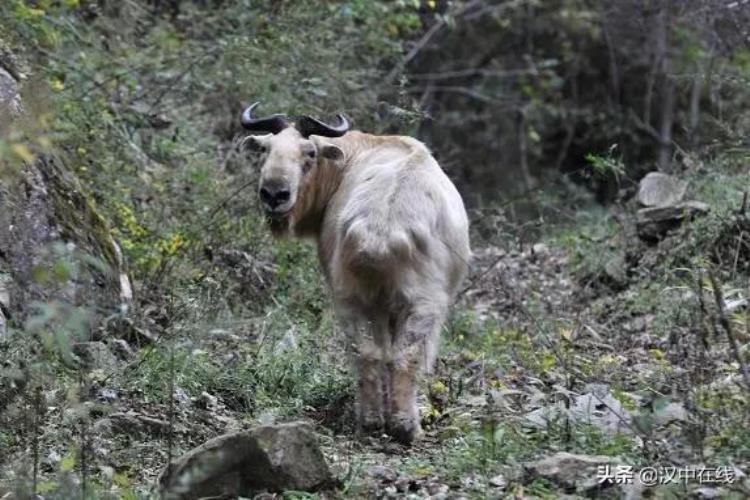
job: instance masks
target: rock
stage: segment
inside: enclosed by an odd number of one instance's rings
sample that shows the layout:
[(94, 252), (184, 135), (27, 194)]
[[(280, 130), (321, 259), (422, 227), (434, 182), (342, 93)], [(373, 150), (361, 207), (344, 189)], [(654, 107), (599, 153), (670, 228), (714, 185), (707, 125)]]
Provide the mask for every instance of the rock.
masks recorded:
[(398, 474), (391, 468), (384, 466), (377, 465), (369, 468), (365, 471), (365, 475), (379, 481), (390, 483), (396, 481)]
[(659, 172), (651, 172), (641, 179), (637, 196), (638, 202), (645, 207), (656, 207), (671, 206), (680, 202), (685, 195), (687, 184), (670, 175)]
[[(3, 284), (3, 315), (12, 314), (14, 321), (23, 322), (35, 312), (32, 304), (56, 301), (71, 306), (82, 306), (93, 312), (86, 327), (92, 328), (97, 321), (117, 310), (132, 299), (130, 280), (125, 272), (119, 247), (112, 236), (108, 225), (97, 210), (74, 174), (57, 155), (35, 152), (33, 144), (18, 144), (30, 150), (26, 156), (37, 154), (34, 158), (26, 158), (18, 173), (0, 184), (0, 276), (9, 275), (10, 281)], [(23, 64), (0, 38), (0, 139), (5, 139), (13, 122), (23, 110), (19, 85), (26, 78)], [(71, 268), (78, 268), (78, 272), (62, 270), (61, 261)]]
[(567, 417), (572, 423), (594, 425), (606, 434), (613, 435), (619, 433), (632, 433), (632, 415), (617, 399), (612, 396), (605, 387), (592, 387), (592, 392), (577, 396), (570, 408), (565, 408), (562, 403), (541, 408), (525, 414), (525, 422), (535, 427), (546, 428), (548, 424), (558, 422)]
[(655, 409), (654, 414), (654, 420), (657, 425), (666, 425), (673, 422), (688, 421), (688, 414), (683, 404), (678, 402), (670, 402), (662, 408)]
[(218, 398), (212, 395), (207, 392), (203, 391), (200, 396), (196, 399), (195, 403), (196, 407), (203, 409), (210, 410), (215, 410), (218, 405)]
[(507, 481), (503, 475), (499, 474), (489, 479), (489, 485), (495, 488), (498, 488), (503, 489), (507, 487)]
[(704, 486), (706, 487), (700, 487), (696, 489), (692, 492), (694, 497), (701, 500), (709, 500), (717, 498), (724, 498), (728, 492), (725, 488)]
[(195, 499), (212, 496), (252, 496), (264, 490), (278, 492), (290, 490), (314, 491), (332, 485), (333, 481), (311, 426), (304, 423), (289, 423), (258, 427), (252, 430), (219, 436), (192, 450), (171, 464), (160, 477), (162, 497), (166, 499)]
[(0, 127), (8, 126), (8, 123), (3, 123), (7, 117), (14, 118), (21, 114), (23, 110), (19, 92), (19, 87), (18, 82), (8, 70), (0, 63), (0, 121)]
[(638, 209), (636, 216), (636, 229), (639, 237), (644, 240), (649, 241), (657, 240), (666, 232), (676, 227), (685, 220), (689, 220), (696, 215), (708, 212), (710, 208), (707, 204), (694, 201), (689, 201), (670, 206), (663, 206)]
[(549, 248), (546, 244), (542, 243), (534, 243), (531, 248), (532, 252), (531, 252), (533, 256), (544, 257), (549, 256), (550, 252)]
[(114, 372), (117, 368), (117, 359), (110, 351), (107, 345), (102, 342), (96, 341), (91, 342), (82, 342), (74, 344), (72, 348), (74, 353), (78, 356), (87, 368), (92, 369), (100, 369), (106, 372)]
[(109, 388), (104, 387), (97, 389), (96, 394), (96, 399), (102, 402), (109, 403), (113, 402), (117, 400), (119, 396), (116, 390)]
[(135, 355), (134, 351), (126, 340), (122, 339), (114, 339), (111, 343), (112, 348), (115, 355), (122, 360), (127, 361), (131, 360)]
[(623, 288), (627, 285), (628, 279), (627, 273), (628, 267), (624, 253), (618, 252), (610, 258), (607, 261), (604, 266), (604, 273), (608, 281), (613, 287), (618, 289)]
[(175, 387), (173, 393), (173, 398), (174, 402), (180, 405), (188, 405), (191, 401), (191, 399), (187, 392), (181, 387)]
[(525, 475), (528, 483), (538, 478), (544, 478), (561, 486), (570, 492), (575, 491), (581, 493), (590, 492), (595, 489), (610, 486), (606, 484), (600, 484), (598, 477), (599, 466), (609, 465), (617, 465), (618, 459), (606, 456), (581, 455), (564, 452), (559, 452), (554, 455), (545, 458), (538, 461), (524, 464)]

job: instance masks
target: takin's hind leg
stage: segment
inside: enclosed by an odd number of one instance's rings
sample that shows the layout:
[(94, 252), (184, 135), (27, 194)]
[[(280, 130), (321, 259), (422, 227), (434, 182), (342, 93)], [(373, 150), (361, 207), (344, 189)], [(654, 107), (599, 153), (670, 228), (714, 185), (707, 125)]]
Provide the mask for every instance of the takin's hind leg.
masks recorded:
[(379, 433), (383, 431), (385, 422), (385, 411), (387, 394), (384, 382), (385, 368), (384, 362), (387, 346), (390, 342), (387, 330), (375, 314), (369, 314), (360, 307), (350, 304), (339, 304), (338, 312), (341, 323), (349, 337), (349, 344), (354, 350), (354, 363), (357, 381), (356, 408), (358, 427), (358, 432), (365, 434)]
[(417, 405), (417, 391), (422, 370), (430, 371), (434, 360), (440, 330), (444, 316), (444, 312), (436, 312), (433, 306), (423, 311), (416, 310), (410, 313), (401, 324), (395, 333), (388, 370), (390, 382), (389, 387), (390, 398), (386, 425), (389, 434), (396, 440), (404, 444), (409, 444), (421, 434), (420, 417)]
[(386, 396), (384, 392), (383, 379), (384, 368), (382, 348), (370, 337), (360, 338), (356, 362), (358, 379), (357, 398), (357, 412), (359, 432), (367, 435), (383, 431), (385, 421), (384, 402)]

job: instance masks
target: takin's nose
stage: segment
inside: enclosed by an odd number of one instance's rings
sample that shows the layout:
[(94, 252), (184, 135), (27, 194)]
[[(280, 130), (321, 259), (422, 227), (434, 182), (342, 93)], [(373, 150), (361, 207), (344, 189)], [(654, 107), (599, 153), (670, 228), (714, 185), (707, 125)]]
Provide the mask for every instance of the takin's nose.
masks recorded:
[(262, 202), (268, 209), (273, 210), (289, 201), (291, 194), (287, 184), (271, 181), (267, 181), (261, 186), (259, 194)]

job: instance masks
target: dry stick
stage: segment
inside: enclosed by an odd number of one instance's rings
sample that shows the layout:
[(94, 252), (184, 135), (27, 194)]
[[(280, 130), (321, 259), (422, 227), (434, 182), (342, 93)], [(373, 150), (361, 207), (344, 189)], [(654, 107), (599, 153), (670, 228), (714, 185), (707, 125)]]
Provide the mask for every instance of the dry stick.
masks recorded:
[(467, 292), (473, 288), (480, 281), (488, 274), (493, 270), (498, 263), (506, 257), (505, 251), (496, 259), (479, 274), (472, 279), (469, 284), (464, 287), (464, 289), (457, 293), (457, 297), (461, 297)]
[(717, 279), (713, 271), (709, 270), (709, 278), (711, 282), (717, 307), (720, 323), (727, 334), (732, 351), (735, 358), (739, 365), (740, 371), (746, 386), (750, 391), (750, 375), (739, 350), (738, 344), (732, 327), (725, 313), (723, 294)]
[(697, 280), (697, 294), (701, 317), (701, 326), (700, 330), (701, 340), (704, 348), (704, 352), (709, 348), (709, 339), (710, 329), (708, 328), (706, 319), (708, 316), (703, 290), (703, 276), (700, 270)]

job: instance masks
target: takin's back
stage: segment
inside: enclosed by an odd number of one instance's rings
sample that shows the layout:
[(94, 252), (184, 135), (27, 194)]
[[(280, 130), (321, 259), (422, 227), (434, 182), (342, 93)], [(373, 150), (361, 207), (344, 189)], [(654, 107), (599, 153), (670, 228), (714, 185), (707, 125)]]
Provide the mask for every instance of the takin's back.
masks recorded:
[(415, 139), (397, 136), (380, 137), (350, 132), (336, 142), (345, 152), (346, 160), (342, 181), (328, 208), (323, 237), (332, 238), (336, 245), (327, 266), (331, 274), (343, 279), (374, 278), (385, 286), (407, 276), (433, 286), (440, 286), (445, 293), (453, 296), (466, 273), (470, 256), (467, 215), (459, 193), (424, 145)]

